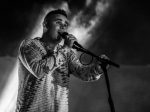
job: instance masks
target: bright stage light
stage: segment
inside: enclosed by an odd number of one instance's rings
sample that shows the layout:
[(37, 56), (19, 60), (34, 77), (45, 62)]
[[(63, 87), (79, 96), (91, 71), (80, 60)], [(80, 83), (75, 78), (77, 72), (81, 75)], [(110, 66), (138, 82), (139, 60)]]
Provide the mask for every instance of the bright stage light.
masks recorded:
[(8, 79), (8, 81), (3, 91), (1, 96), (0, 97), (0, 112), (14, 112), (15, 106), (16, 101), (17, 97), (18, 81), (18, 64), (16, 61), (15, 67)]

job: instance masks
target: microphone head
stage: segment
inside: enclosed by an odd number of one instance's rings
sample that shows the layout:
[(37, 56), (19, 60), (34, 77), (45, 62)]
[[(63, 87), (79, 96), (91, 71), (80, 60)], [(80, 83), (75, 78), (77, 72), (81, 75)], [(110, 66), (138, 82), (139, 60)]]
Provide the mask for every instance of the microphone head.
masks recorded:
[(63, 38), (64, 38), (69, 34), (66, 32), (58, 31), (58, 34)]

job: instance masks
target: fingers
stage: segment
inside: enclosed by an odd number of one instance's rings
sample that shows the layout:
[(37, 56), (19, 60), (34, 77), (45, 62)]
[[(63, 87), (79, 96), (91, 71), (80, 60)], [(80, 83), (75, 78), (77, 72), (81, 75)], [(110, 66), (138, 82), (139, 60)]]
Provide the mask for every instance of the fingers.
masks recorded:
[(105, 59), (111, 60), (104, 54), (103, 53), (100, 57), (100, 58)]
[(70, 40), (77, 41), (76, 37), (74, 35), (70, 34), (68, 36), (69, 41)]
[(70, 47), (72, 47), (74, 42), (78, 40), (75, 38), (76, 37), (71, 34), (68, 34), (66, 40), (65, 39), (65, 44)]
[(100, 65), (97, 65), (97, 70), (98, 74), (99, 74), (103, 73), (102, 69)]
[[(104, 54), (103, 53), (100, 57), (100, 58), (110, 60), (110, 58)], [(108, 63), (106, 67), (108, 70), (110, 67), (110, 65)], [(101, 64), (102, 64), (102, 63), (101, 62)]]

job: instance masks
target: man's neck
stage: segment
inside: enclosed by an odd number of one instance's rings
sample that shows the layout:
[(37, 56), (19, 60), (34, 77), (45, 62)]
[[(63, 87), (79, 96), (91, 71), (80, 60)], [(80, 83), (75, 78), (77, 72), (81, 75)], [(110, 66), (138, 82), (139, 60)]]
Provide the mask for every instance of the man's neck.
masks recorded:
[(50, 36), (45, 33), (45, 35), (44, 33), (41, 39), (45, 44), (47, 46), (53, 49), (55, 48), (58, 43), (59, 42), (53, 42), (55, 41), (51, 40)]

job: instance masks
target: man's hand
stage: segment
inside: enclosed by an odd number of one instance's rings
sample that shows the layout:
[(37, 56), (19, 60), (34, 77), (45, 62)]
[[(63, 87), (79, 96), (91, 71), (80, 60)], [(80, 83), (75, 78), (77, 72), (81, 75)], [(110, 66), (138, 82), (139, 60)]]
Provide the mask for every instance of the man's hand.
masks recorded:
[[(96, 65), (97, 63), (97, 68), (99, 73), (102, 73), (102, 67), (101, 69), (102, 63), (100, 61), (97, 61)], [(106, 55), (102, 54), (104, 55), (99, 56), (100, 58), (109, 60), (109, 59)], [(106, 67), (107, 71), (110, 67), (110, 65), (107, 64)]]
[[(100, 58), (110, 60), (105, 54), (104, 54), (100, 56)], [(108, 65), (107, 63), (106, 69), (109, 69), (110, 67), (109, 63)]]
[(72, 47), (74, 42), (77, 41), (76, 37), (74, 35), (70, 34), (69, 33), (66, 37), (65, 41), (65, 45), (69, 46), (67, 47)]

